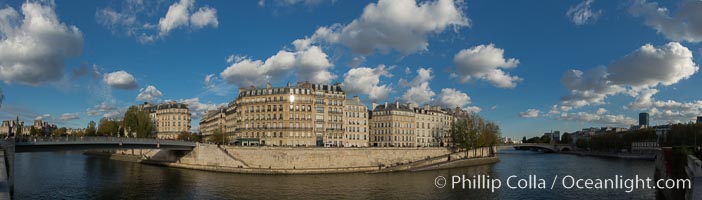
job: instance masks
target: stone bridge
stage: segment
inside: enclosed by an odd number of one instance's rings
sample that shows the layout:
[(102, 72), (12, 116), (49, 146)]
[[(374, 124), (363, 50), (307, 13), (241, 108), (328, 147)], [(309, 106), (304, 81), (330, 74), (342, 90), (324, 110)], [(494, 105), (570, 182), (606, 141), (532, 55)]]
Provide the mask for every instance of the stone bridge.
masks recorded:
[(522, 143), (520, 144), (508, 144), (500, 145), (496, 146), (496, 149), (499, 150), (511, 148), (514, 148), (518, 150), (529, 150), (527, 149), (541, 150), (545, 152), (555, 152), (570, 151), (575, 150), (575, 146), (574, 145), (566, 144), (560, 144), (538, 143)]
[(13, 190), (14, 182), (14, 153), (29, 152), (64, 151), (79, 150), (99, 150), (122, 149), (160, 149), (178, 152), (182, 155), (189, 151), (192, 151), (197, 145), (193, 142), (167, 140), (163, 140), (148, 138), (105, 137), (104, 137), (12, 137), (4, 139), (0, 139), (0, 146), (2, 147), (0, 164), (0, 199), (11, 199)]

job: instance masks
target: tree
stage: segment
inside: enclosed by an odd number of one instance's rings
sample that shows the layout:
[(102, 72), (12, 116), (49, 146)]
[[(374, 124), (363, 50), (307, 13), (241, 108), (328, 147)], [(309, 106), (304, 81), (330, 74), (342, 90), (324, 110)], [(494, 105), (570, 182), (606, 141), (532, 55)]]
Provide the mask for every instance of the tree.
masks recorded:
[(551, 137), (546, 135), (545, 135), (541, 137), (539, 141), (541, 143), (550, 143), (551, 139)]
[(183, 131), (178, 135), (178, 139), (181, 140), (197, 142), (200, 142), (200, 138), (199, 136), (187, 131)]
[(85, 131), (85, 135), (90, 136), (95, 136), (97, 132), (96, 127), (96, 123), (94, 121), (90, 121), (88, 124), (88, 125)]
[(565, 133), (561, 136), (561, 140), (560, 143), (563, 144), (568, 144), (572, 143), (572, 138), (571, 134), (567, 133)]
[(467, 117), (459, 119), (452, 124), (450, 131), (454, 146), (460, 148), (467, 150), (471, 149), (475, 149), (479, 147), (484, 147), (493, 146), (497, 144), (500, 133), (500, 129), (498, 125), (492, 122), (486, 120), (477, 115), (471, 115)]
[(60, 127), (62, 128), (55, 129), (52, 131), (52, 135), (55, 136), (62, 136), (66, 134), (67, 130), (68, 129), (64, 127)]
[(136, 106), (131, 106), (125, 113), (123, 120), (123, 126), (126, 131), (130, 134), (132, 133), (136, 133), (136, 137), (144, 138), (145, 137), (154, 137), (153, 131), (154, 129), (153, 124), (148, 112), (143, 110), (139, 110)]
[(119, 130), (120, 122), (115, 120), (111, 120), (106, 118), (102, 118), (98, 127), (97, 131), (97, 135), (102, 136), (115, 136), (119, 134)]
[(526, 136), (523, 136), (522, 143), (527, 143), (527, 141)]
[(15, 136), (19, 136), (22, 135), (22, 126), (18, 125), (16, 129)]
[(227, 144), (229, 143), (229, 139), (221, 129), (216, 129), (213, 134), (209, 137), (209, 141), (216, 144)]
[(30, 129), (30, 135), (35, 136), (39, 133), (38, 132), (37, 129), (33, 126), (31, 126)]

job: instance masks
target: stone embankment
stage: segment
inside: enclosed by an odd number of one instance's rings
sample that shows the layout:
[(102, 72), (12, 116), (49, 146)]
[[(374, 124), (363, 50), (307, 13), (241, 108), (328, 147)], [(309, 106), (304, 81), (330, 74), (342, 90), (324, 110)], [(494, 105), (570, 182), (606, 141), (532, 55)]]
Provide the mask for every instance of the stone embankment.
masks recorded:
[(182, 168), (226, 172), (260, 174), (312, 174), (335, 173), (364, 172), (383, 172), (429, 170), (485, 164), (497, 162), (497, 158), (492, 156), (495, 149), (484, 148), (454, 153), (446, 148), (301, 148), (275, 147), (248, 147), (220, 146), (208, 144), (198, 144), (192, 152), (158, 150), (123, 150), (108, 152), (110, 158), (127, 161), (137, 161), (142, 163)]

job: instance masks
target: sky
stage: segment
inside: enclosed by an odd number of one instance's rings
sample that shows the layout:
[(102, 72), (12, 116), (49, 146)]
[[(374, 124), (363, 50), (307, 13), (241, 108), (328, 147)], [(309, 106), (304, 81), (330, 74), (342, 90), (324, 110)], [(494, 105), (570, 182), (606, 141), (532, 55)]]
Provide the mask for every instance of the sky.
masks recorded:
[(702, 52), (702, 0), (655, 1), (639, 0), (616, 1), (588, 0), (507, 1), (503, 0), (389, 0), (367, 1), (335, 0), (282, 0), (206, 1), (202, 0), (156, 1), (127, 0), (123, 1), (16, 1), (0, 0), (0, 86), (3, 96), (0, 119), (9, 120), (19, 116), (24, 122), (40, 119), (66, 127), (85, 127), (89, 121), (104, 118), (119, 118), (129, 106), (147, 102), (175, 101), (188, 103), (193, 116), (192, 126), (195, 131), (203, 113), (234, 100), (240, 87), (263, 86), (268, 82), (276, 86), (283, 86), (288, 82), (341, 83), (349, 97), (359, 95), (366, 104), (398, 101), (467, 109), (499, 124), (503, 137), (537, 136), (552, 130), (573, 131), (583, 128), (608, 126), (627, 127), (637, 123), (638, 112), (650, 112), (652, 124), (687, 122), (702, 114), (702, 79), (698, 72)]

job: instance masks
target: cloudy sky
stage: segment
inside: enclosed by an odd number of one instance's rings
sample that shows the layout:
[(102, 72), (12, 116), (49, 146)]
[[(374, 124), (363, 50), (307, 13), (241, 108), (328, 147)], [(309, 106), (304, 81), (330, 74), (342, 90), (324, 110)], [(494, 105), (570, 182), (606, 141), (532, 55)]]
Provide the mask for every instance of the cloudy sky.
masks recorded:
[(555, 0), (541, 2), (489, 0), (432, 0), (426, 1), (404, 0), (355, 1), (347, 0), (270, 0), (224, 1), (187, 0), (171, 1), (14, 1), (0, 0), (0, 84), (5, 98), (0, 109), (0, 118), (7, 120), (19, 115), (22, 120), (44, 119), (62, 126), (83, 127), (91, 120), (120, 116), (128, 106), (145, 102), (178, 101), (188, 103), (194, 117), (192, 126), (196, 128), (202, 112), (234, 100), (238, 87), (261, 86), (268, 82), (280, 86), (288, 82), (342, 83), (349, 96), (360, 95), (366, 103), (393, 101), (431, 104), (468, 109), (499, 123), (505, 136), (537, 135), (550, 130), (571, 131), (590, 126), (628, 126), (636, 122), (637, 112), (648, 111), (654, 124), (689, 121), (702, 112), (702, 79), (698, 73), (702, 46), (702, 0), (653, 1)]

